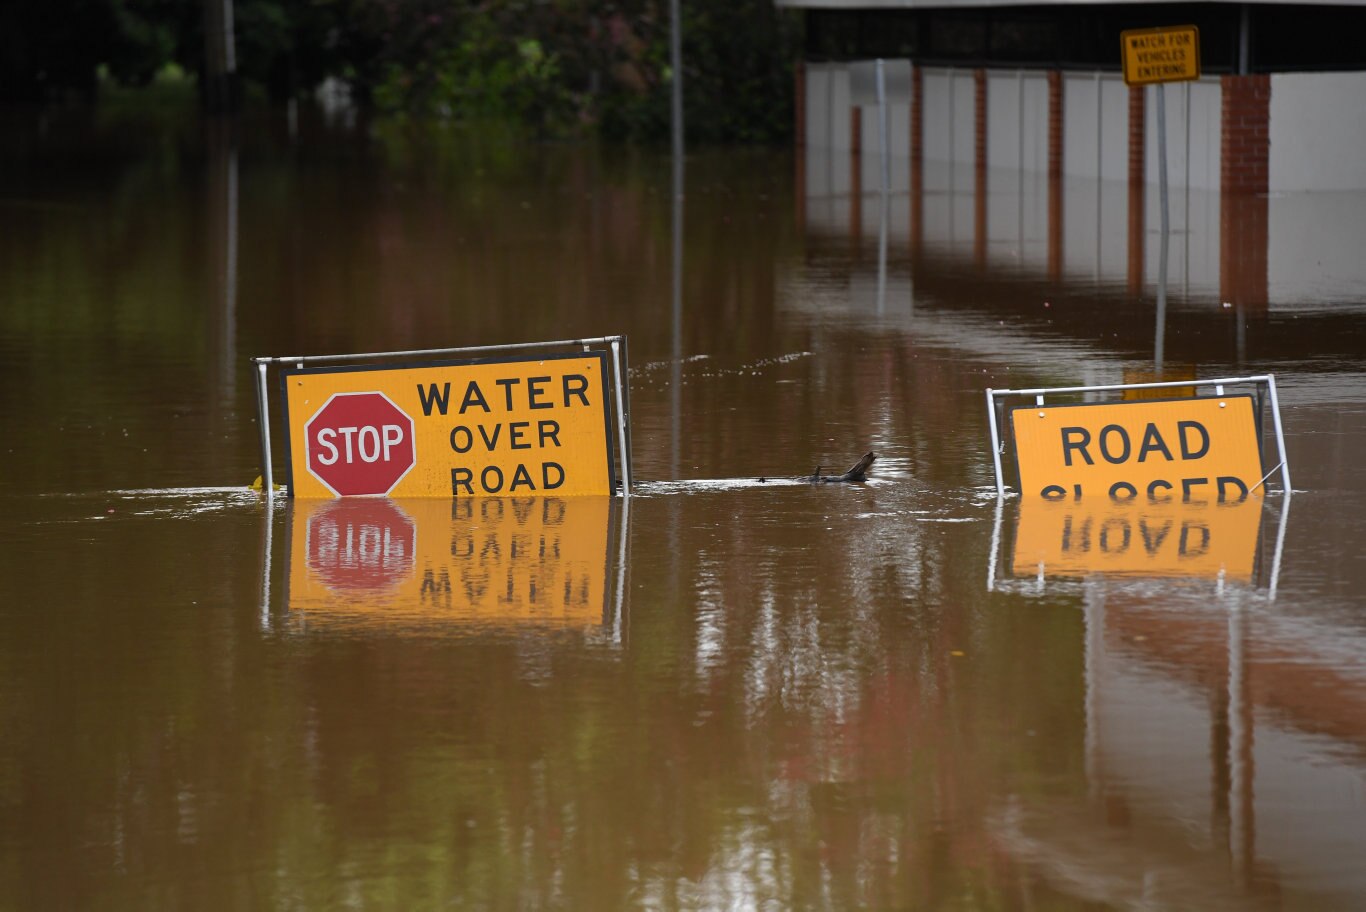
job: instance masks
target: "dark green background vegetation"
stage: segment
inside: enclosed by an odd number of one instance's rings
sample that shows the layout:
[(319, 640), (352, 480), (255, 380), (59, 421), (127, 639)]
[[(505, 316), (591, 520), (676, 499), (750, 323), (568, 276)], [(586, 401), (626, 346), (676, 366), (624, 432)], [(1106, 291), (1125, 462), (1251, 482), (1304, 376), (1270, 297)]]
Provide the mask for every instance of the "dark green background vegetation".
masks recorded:
[[(346, 81), (355, 100), (384, 114), (457, 120), (511, 120), (550, 135), (595, 130), (612, 137), (654, 140), (667, 135), (670, 85), (668, 3), (637, 0), (614, 4), (576, 0), (521, 2), (514, 0), (234, 0), (237, 66), (247, 98), (279, 101), (307, 94), (329, 75)], [(44, 103), (96, 96), (101, 85), (143, 86), (172, 64), (191, 75), (202, 71), (204, 3), (193, 0), (21, 0), (0, 5), (0, 100)], [(765, 1), (689, 0), (683, 4), (684, 76), (689, 136), (696, 141), (780, 141), (792, 131), (792, 66), (800, 46), (800, 20)]]

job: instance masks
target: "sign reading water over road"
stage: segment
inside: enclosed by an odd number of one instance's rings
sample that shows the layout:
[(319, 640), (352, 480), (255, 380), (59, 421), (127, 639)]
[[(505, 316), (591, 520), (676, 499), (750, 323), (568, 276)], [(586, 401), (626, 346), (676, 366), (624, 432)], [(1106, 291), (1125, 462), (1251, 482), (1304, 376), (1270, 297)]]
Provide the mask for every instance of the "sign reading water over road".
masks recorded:
[(528, 360), (446, 362), (420, 365), (303, 368), (283, 371), (292, 495), (302, 498), (368, 495), (427, 497), (611, 494), (614, 484), (605, 352), (546, 355)]
[(1042, 497), (1051, 500), (1105, 497), (1116, 502), (1141, 500), (1216, 503), (1238, 502), (1252, 494), (1260, 495), (1261, 460), (1251, 395), (1236, 395), (1185, 399), (1078, 405), (1022, 406), (1011, 411), (1021, 489), (1024, 498)]
[(1200, 78), (1200, 48), (1198, 27), (1191, 25), (1130, 30), (1121, 32), (1124, 78), (1129, 86), (1196, 80)]

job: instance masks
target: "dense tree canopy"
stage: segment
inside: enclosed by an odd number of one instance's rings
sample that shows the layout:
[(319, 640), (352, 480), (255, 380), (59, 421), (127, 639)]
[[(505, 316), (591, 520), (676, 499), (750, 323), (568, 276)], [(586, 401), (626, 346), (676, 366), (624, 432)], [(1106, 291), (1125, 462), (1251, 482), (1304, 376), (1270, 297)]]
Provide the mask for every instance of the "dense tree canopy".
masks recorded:
[[(238, 73), (253, 91), (277, 101), (309, 92), (328, 76), (346, 81), (358, 100), (390, 114), (461, 119), (513, 119), (552, 133), (593, 127), (613, 136), (656, 138), (668, 132), (668, 7), (662, 0), (629, 0), (608, 4), (576, 0), (233, 0)], [(19, 0), (0, 6), (0, 99), (42, 102), (73, 95), (93, 97), (99, 71), (120, 85), (143, 85), (169, 63), (199, 74), (204, 56), (204, 3), (220, 0)], [(685, 80), (690, 136), (707, 141), (762, 141), (784, 137), (791, 125), (791, 65), (796, 56), (798, 22), (765, 0), (739, 4), (722, 0), (687, 0), (683, 3)]]

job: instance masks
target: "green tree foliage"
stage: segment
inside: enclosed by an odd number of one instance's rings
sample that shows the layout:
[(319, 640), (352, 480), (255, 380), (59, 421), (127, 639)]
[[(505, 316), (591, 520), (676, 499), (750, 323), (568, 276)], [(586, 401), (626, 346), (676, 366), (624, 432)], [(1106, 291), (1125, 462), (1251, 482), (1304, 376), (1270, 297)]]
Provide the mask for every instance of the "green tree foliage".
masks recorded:
[[(764, 142), (788, 138), (792, 128), (793, 64), (800, 50), (800, 20), (767, 2), (735, 3), (722, 0), (682, 0), (685, 118), (690, 139), (705, 142)], [(611, 46), (615, 82), (601, 98), (602, 124), (608, 134), (651, 139), (663, 138), (669, 131), (669, 23), (666, 5), (643, 2), (634, 16), (625, 19), (630, 37)], [(633, 87), (632, 76), (638, 77), (642, 85)]]
[[(277, 101), (306, 92), (330, 75), (347, 81), (355, 97), (387, 114), (467, 121), (503, 120), (523, 124), (545, 134), (595, 128), (612, 137), (657, 141), (668, 135), (670, 86), (668, 5), (660, 0), (628, 0), (610, 5), (580, 0), (232, 0), (239, 76)], [(124, 85), (143, 85), (165, 64), (175, 62), (191, 73), (202, 70), (204, 3), (221, 0), (19, 0), (0, 6), (0, 93), (12, 99), (46, 100), (74, 91), (93, 95), (97, 66)], [(689, 137), (695, 141), (771, 141), (785, 138), (791, 130), (792, 65), (799, 48), (799, 20), (768, 2), (734, 3), (727, 0), (683, 0), (684, 79)]]

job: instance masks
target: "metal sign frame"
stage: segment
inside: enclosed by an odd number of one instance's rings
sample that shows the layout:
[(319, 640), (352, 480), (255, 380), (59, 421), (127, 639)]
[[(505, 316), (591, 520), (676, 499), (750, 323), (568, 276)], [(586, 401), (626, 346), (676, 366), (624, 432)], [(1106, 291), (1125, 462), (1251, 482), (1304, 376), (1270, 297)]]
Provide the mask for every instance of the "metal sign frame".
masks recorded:
[(262, 461), (263, 490), (268, 500), (275, 495), (269, 400), (269, 372), (272, 365), (302, 369), (308, 366), (332, 366), (348, 363), (380, 369), (396, 366), (384, 362), (460, 355), (478, 357), (513, 352), (530, 352), (579, 348), (586, 352), (596, 345), (609, 346), (616, 425), (617, 460), (622, 496), (631, 495), (632, 471), (627, 337), (622, 335), (600, 337), (555, 341), (381, 352), (298, 356), (253, 357)]
[(998, 499), (1006, 497), (1000, 457), (1004, 446), (1000, 436), (998, 416), (998, 401), (1011, 397), (1034, 397), (1036, 406), (1045, 406), (1045, 397), (1052, 395), (1121, 391), (1139, 389), (1164, 389), (1213, 387), (1215, 396), (1224, 396), (1226, 386), (1253, 385), (1260, 391), (1265, 388), (1273, 420), (1279, 458), (1279, 464), (1264, 476), (1258, 484), (1264, 484), (1271, 476), (1279, 471), (1282, 490), (1287, 493), (1292, 490), (1274, 375), (1267, 374), (1246, 377), (1119, 384), (1011, 390), (986, 389), (986, 397), (996, 486)]

